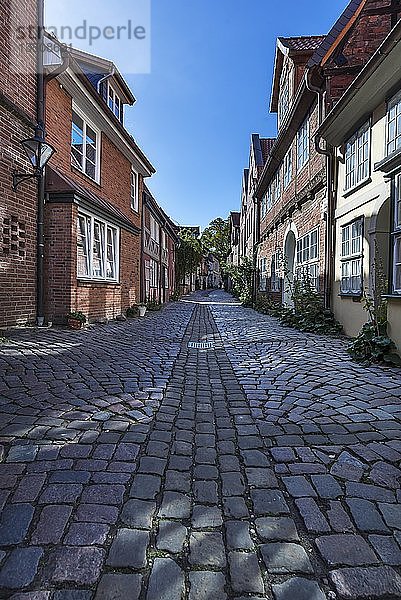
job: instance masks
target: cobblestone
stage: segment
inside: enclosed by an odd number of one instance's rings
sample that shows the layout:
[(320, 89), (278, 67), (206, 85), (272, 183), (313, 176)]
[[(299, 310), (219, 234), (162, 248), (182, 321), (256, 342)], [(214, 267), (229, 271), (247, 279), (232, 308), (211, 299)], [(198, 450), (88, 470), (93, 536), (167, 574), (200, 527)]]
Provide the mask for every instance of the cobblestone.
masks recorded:
[[(221, 291), (196, 293), (186, 302), (174, 303), (144, 318), (94, 327), (79, 333), (58, 329), (12, 331), (13, 344), (3, 344), (0, 359), (0, 485), (0, 597), (16, 600), (137, 600), (260, 600), (265, 597), (277, 600), (321, 600), (401, 597), (401, 370), (377, 366), (362, 368), (349, 360), (343, 341), (282, 328), (277, 321), (242, 307)], [(187, 342), (210, 339), (214, 347), (208, 350), (188, 349)]]

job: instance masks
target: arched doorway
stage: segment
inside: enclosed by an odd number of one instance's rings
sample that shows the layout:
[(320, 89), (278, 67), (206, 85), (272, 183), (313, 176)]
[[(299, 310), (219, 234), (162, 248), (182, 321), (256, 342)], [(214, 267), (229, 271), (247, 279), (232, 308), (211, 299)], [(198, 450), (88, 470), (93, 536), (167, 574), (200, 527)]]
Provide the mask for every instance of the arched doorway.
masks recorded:
[(295, 233), (291, 229), (287, 234), (284, 246), (284, 275), (283, 298), (283, 304), (288, 307), (293, 308), (294, 304), (292, 296), (293, 284), (294, 284), (295, 264), (296, 240)]

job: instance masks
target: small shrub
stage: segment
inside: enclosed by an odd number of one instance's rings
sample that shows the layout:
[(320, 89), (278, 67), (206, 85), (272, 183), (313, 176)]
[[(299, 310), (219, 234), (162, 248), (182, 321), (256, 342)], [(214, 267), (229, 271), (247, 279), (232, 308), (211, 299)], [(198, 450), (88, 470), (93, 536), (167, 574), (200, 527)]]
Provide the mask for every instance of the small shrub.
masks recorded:
[(86, 324), (86, 316), (80, 311), (73, 311), (68, 314), (67, 318), (79, 321), (84, 324), (85, 322)]
[(401, 360), (396, 351), (395, 343), (386, 335), (378, 334), (376, 326), (374, 322), (369, 322), (363, 325), (362, 329), (355, 340), (352, 343), (348, 349), (349, 353), (354, 360), (367, 364), (374, 362), (384, 362), (394, 364), (401, 365)]

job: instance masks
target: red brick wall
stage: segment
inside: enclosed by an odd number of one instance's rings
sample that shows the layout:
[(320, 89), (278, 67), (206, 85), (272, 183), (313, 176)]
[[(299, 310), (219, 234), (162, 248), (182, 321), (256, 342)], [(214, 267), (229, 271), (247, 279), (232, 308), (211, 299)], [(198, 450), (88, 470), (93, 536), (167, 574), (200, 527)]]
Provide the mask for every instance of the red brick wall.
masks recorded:
[[(333, 56), (325, 66), (324, 71), (327, 77), (327, 109), (328, 111), (343, 94), (352, 82), (360, 70), (368, 61), (381, 44), (392, 29), (394, 17), (401, 18), (401, 5), (397, 13), (392, 16), (392, 0), (368, 0), (360, 15), (338, 48), (334, 51)], [(337, 59), (339, 56), (343, 59), (339, 63)], [(351, 72), (346, 71), (351, 67)]]
[[(261, 243), (258, 252), (258, 260), (266, 257), (268, 274), (270, 278), (270, 267), (273, 253), (279, 250), (284, 251), (285, 234), (292, 221), (298, 232), (298, 239), (319, 226), (319, 240), (320, 244), (319, 253), (320, 290), (323, 290), (323, 277), (325, 261), (325, 222), (322, 218), (321, 198), (312, 193), (310, 198), (305, 201), (314, 182), (320, 189), (325, 181), (325, 157), (317, 153), (313, 142), (314, 134), (318, 126), (318, 109), (316, 105), (311, 110), (309, 123), (310, 129), (310, 152), (309, 159), (302, 169), (298, 172), (296, 166), (296, 136), (292, 141), (292, 152), (293, 175), (291, 184), (283, 191), (283, 173), (281, 184), (282, 193), (279, 201), (275, 203), (260, 224)], [(302, 200), (302, 204), (291, 210), (291, 217), (287, 214), (287, 209), (295, 204), (298, 200)], [(281, 301), (281, 292), (271, 294), (277, 301)], [(274, 224), (274, 230), (270, 230)]]
[(0, 23), (0, 212), (0, 326), (10, 326), (34, 321), (36, 312), (36, 229), (37, 195), (36, 182), (32, 181), (23, 182), (16, 193), (12, 188), (12, 171), (29, 172), (29, 165), (19, 141), (33, 135), (34, 131), (29, 122), (35, 123), (36, 104), (35, 55), (19, 55), (12, 40), (14, 30), (11, 19), (11, 9), (22, 14), (28, 23), (36, 23), (36, 2), (32, 0), (6, 0), (1, 2)]
[[(136, 235), (120, 228), (120, 278), (118, 283), (78, 281), (76, 275), (77, 268), (76, 251), (76, 229), (77, 207), (69, 205), (49, 204), (47, 208), (48, 236), (48, 250), (47, 269), (49, 274), (55, 272), (54, 277), (50, 279), (47, 297), (47, 312), (56, 322), (65, 320), (65, 315), (71, 310), (80, 310), (91, 320), (116, 317), (134, 303), (139, 302), (140, 292), (140, 262), (141, 240), (140, 234)], [(100, 185), (92, 181), (79, 171), (71, 166), (70, 149), (72, 118), (72, 99), (59, 85), (55, 79), (47, 87), (47, 127), (50, 141), (58, 151), (51, 163), (60, 171), (122, 210), (134, 225), (141, 227), (141, 213), (143, 181), (139, 175), (139, 213), (134, 212), (131, 208), (130, 187), (131, 163), (114, 145), (106, 135), (102, 132)], [(64, 258), (64, 268), (59, 258), (59, 252)], [(65, 231), (66, 239), (62, 239), (61, 231)]]
[(263, 220), (261, 218), (260, 231), (261, 235), (273, 224), (284, 208), (292, 204), (295, 198), (302, 197), (313, 179), (325, 170), (325, 157), (317, 153), (313, 140), (315, 132), (318, 126), (318, 109), (315, 105), (310, 115), (310, 152), (309, 159), (302, 169), (298, 173), (296, 166), (297, 156), (296, 135), (292, 142), (292, 178), (291, 182), (287, 188), (283, 191), (283, 172), (281, 176), (281, 187), (282, 193), (278, 202), (276, 202)]

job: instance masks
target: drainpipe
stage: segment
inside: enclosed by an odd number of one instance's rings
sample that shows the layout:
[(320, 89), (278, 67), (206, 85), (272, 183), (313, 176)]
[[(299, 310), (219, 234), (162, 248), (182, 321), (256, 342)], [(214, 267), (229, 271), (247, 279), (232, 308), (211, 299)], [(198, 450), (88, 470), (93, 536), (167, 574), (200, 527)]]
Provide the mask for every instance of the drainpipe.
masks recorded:
[[(44, 173), (38, 179), (38, 197), (37, 220), (37, 304), (36, 308), (37, 314), (37, 326), (44, 326), (44, 214), (45, 192)], [(37, 43), (36, 71), (37, 115), (37, 127), (45, 138), (45, 111), (43, 59), (44, 23), (44, 0), (38, 0), (37, 9), (38, 32)]]
[[(64, 46), (62, 46), (62, 64), (55, 70), (45, 77), (43, 56), (44, 50), (44, 0), (38, 0), (37, 9), (37, 23), (38, 27), (36, 67), (36, 84), (37, 104), (36, 108), (37, 128), (42, 134), (44, 140), (46, 137), (45, 125), (46, 109), (46, 82), (57, 76), (67, 68), (69, 63), (69, 54)], [(45, 246), (44, 223), (45, 195), (45, 177), (43, 172), (38, 179), (38, 197), (37, 220), (37, 271), (36, 275), (37, 291), (37, 298), (36, 313), (38, 326), (43, 326), (45, 317), (44, 282), (44, 252)]]
[[(320, 145), (322, 139), (320, 135), (316, 135), (314, 140), (316, 153), (326, 156), (326, 178), (327, 200), (327, 209), (325, 235), (325, 263), (324, 286), (324, 299), (326, 308), (331, 310), (332, 302), (332, 283), (334, 275), (333, 250), (334, 248), (334, 189), (333, 181), (334, 169), (334, 149), (329, 147), (324, 148)], [(324, 107), (323, 98), (325, 93), (321, 88), (316, 86), (311, 83), (311, 69), (308, 68), (305, 75), (305, 81), (307, 89), (312, 92), (317, 94), (318, 100), (319, 127), (324, 120)]]

